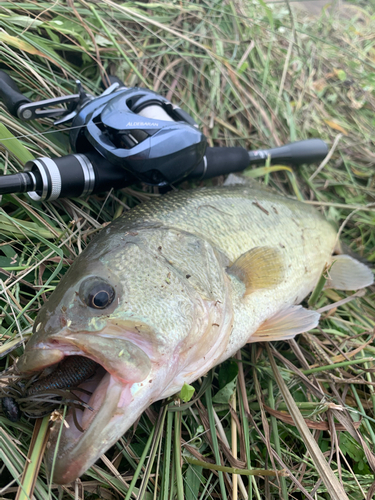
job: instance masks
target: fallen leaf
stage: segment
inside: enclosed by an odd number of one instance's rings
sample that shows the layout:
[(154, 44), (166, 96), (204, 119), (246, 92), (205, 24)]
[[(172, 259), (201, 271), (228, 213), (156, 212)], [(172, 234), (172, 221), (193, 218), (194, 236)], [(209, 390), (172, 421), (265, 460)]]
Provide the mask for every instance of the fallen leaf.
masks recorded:
[[(268, 406), (264, 404), (264, 407), (267, 412), (276, 418), (280, 420), (289, 425), (295, 426), (295, 424), (292, 416), (286, 412), (282, 411), (275, 410)], [(316, 421), (306, 418), (304, 420), (306, 424), (309, 429), (315, 429), (323, 431), (329, 431), (330, 429), (328, 422), (324, 421)], [(347, 429), (342, 424), (336, 423), (335, 424), (336, 431), (344, 431)], [(359, 421), (353, 424), (357, 430), (363, 422)]]
[(0, 36), (0, 41), (5, 43), (22, 51), (35, 55), (42, 57), (43, 59), (47, 59), (55, 64), (57, 63), (46, 54), (41, 52), (30, 44), (22, 40), (17, 37), (15, 37), (1, 31)]
[(331, 128), (335, 130), (339, 131), (345, 135), (346, 135), (347, 137), (348, 133), (342, 126), (331, 120), (324, 120), (325, 123)]
[(325, 78), (322, 78), (314, 82), (313, 83), (312, 85), (315, 90), (319, 92), (323, 90), (327, 86), (327, 82)]

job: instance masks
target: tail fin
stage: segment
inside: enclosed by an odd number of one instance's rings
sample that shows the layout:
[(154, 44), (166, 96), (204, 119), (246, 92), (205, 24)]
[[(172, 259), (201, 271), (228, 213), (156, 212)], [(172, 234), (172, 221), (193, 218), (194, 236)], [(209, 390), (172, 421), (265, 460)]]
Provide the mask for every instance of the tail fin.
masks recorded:
[(374, 278), (373, 273), (369, 267), (348, 255), (342, 254), (344, 255), (336, 255), (332, 257), (332, 265), (329, 272), (329, 277), (325, 286), (325, 288), (334, 288), (340, 290), (355, 290), (366, 287), (374, 283)]

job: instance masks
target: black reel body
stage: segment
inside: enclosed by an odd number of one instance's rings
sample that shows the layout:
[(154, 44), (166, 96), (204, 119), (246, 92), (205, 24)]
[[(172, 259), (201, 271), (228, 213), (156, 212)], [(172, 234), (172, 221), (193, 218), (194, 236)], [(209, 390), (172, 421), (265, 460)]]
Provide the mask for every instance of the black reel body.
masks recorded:
[(159, 186), (179, 181), (191, 173), (204, 157), (207, 144), (205, 136), (199, 131), (198, 126), (190, 116), (178, 107), (174, 106), (165, 98), (147, 89), (135, 88), (121, 88), (116, 92), (86, 103), (73, 120), (70, 138), (72, 149), (83, 154), (95, 150), (113, 165), (117, 165), (124, 168), (146, 183)]
[(241, 171), (251, 165), (263, 164), (268, 157), (271, 163), (310, 163), (323, 160), (328, 152), (327, 146), (321, 139), (310, 139), (266, 150), (248, 151), (242, 147), (207, 147), (207, 141), (190, 115), (157, 93), (143, 88), (128, 88), (116, 77), (109, 77), (111, 85), (100, 96), (95, 97), (85, 92), (79, 81), (76, 82), (77, 90), (75, 94), (32, 102), (21, 93), (16, 84), (8, 74), (0, 70), (0, 96), (11, 114), (19, 119), (28, 120), (45, 117), (59, 117), (55, 125), (70, 123), (70, 142), (73, 154), (57, 158), (41, 157), (26, 163), (24, 172), (4, 176), (0, 176), (0, 195), (10, 193), (27, 193), (32, 200), (40, 201), (82, 196), (128, 186), (139, 180), (152, 185), (163, 186), (172, 184), (186, 178), (200, 180)]

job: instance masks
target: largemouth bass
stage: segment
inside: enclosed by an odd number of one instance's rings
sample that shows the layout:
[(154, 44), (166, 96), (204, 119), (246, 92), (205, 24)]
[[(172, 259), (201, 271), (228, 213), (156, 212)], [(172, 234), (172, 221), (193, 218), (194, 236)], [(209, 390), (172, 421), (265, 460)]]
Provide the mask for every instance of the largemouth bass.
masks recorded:
[[(288, 339), (317, 326), (320, 314), (298, 305), (315, 287), (322, 273), (334, 262), (329, 271), (329, 287), (354, 290), (373, 283), (372, 272), (364, 265), (346, 255), (331, 256), (338, 247), (335, 229), (314, 208), (256, 187), (236, 185), (227, 187), (175, 192), (138, 206), (102, 230), (77, 259), (38, 314), (34, 327), (34, 333), (17, 365), (20, 373), (31, 373), (59, 363), (67, 356), (84, 356), (101, 365), (96, 374), (79, 386), (92, 392), (87, 402), (91, 409), (76, 410), (82, 433), (74, 424), (71, 412), (67, 415), (68, 428), (63, 426), (53, 480), (62, 484), (70, 482), (79, 476), (122, 436), (152, 402), (176, 394), (185, 382), (190, 383), (227, 358), (248, 342)], [(48, 455), (52, 459), (61, 423), (54, 424)]]

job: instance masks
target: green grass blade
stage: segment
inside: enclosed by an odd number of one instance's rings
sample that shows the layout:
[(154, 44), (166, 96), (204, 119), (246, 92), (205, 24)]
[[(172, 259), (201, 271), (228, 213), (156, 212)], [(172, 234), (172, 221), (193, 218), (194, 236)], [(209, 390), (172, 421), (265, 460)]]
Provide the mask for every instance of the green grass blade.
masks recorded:
[(163, 474), (161, 496), (160, 496), (161, 500), (168, 500), (169, 493), (170, 489), (170, 481), (169, 483), (170, 475), (171, 460), (172, 438), (173, 415), (169, 410), (167, 413), (167, 421), (165, 437), (165, 446), (163, 466)]
[(135, 470), (133, 478), (130, 484), (129, 489), (124, 499), (125, 500), (130, 500), (132, 494), (136, 483), (143, 467), (146, 459), (146, 457), (150, 449), (151, 445), (153, 441), (153, 437), (155, 432), (155, 425), (152, 429), (146, 444), (144, 448), (141, 456), (136, 470)]
[(29, 152), (27, 148), (13, 135), (3, 123), (0, 123), (0, 143), (13, 155), (18, 159), (20, 163), (24, 165), (26, 162), (34, 159), (33, 155)]
[(314, 463), (332, 499), (333, 500), (349, 500), (343, 487), (327, 463), (325, 458), (321, 450), (317, 444), (306, 424), (293, 398), (290, 393), (288, 388), (284, 381), (276, 364), (269, 344), (266, 344), (267, 350), (273, 373), (285, 401), (285, 402), (299, 432), (300, 433)]
[(15, 500), (30, 500), (32, 497), (39, 470), (47, 440), (47, 436), (49, 428), (49, 415), (45, 417), (41, 422), (29, 460), (26, 466), (26, 471), (23, 478), (17, 495)]
[[(214, 417), (212, 407), (212, 402), (211, 389), (209, 388), (205, 393), (206, 404), (209, 421), (215, 460), (217, 465), (221, 466), (220, 454), (219, 450)], [(219, 479), (220, 489), (223, 500), (227, 500), (226, 490), (225, 487), (223, 474), (220, 470), (218, 473)]]

